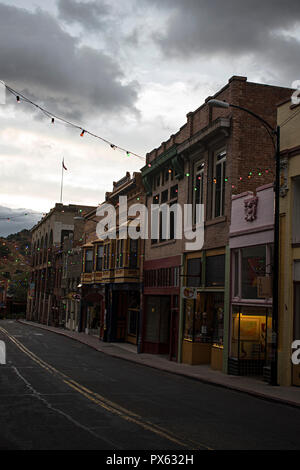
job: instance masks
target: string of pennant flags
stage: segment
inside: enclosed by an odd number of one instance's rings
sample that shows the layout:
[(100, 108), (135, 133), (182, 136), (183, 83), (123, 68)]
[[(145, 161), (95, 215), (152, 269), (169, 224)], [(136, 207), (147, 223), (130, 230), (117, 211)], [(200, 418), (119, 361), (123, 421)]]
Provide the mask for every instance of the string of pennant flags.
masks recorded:
[(33, 106), (41, 112), (50, 119), (51, 124), (53, 124), (57, 121), (61, 122), (67, 125), (76, 129), (80, 132), (80, 136), (89, 135), (100, 140), (109, 145), (112, 149), (117, 150), (124, 151), (127, 157), (133, 156), (138, 158), (144, 162), (146, 158), (134, 152), (128, 150), (118, 145), (113, 143), (107, 139), (90, 131), (84, 127), (76, 124), (61, 117), (57, 115), (38, 104), (31, 100), (25, 96), (20, 92), (14, 89), (5, 83), (4, 84), (6, 90), (15, 96), (17, 103), (25, 102)]

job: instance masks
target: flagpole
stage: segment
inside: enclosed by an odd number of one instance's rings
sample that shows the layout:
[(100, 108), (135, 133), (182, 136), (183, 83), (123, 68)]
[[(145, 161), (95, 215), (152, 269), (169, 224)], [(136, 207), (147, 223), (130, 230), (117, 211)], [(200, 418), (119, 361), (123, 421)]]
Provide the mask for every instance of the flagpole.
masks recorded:
[(60, 203), (62, 203), (63, 186), (63, 173), (64, 169), (63, 164), (63, 160), (62, 162), (62, 167), (61, 182), (61, 186), (60, 199)]

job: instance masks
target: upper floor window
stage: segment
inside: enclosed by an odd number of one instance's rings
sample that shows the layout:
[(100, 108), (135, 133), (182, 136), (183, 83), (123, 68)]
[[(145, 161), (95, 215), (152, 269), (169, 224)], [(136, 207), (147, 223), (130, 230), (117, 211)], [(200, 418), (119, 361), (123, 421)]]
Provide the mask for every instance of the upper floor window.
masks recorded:
[(225, 203), (225, 189), (226, 167), (226, 150), (215, 154), (214, 166), (213, 179), (213, 216), (218, 217), (224, 215)]
[(91, 273), (93, 270), (93, 249), (87, 249), (85, 253), (85, 273)]
[(116, 255), (115, 264), (116, 268), (120, 268), (123, 267), (123, 239), (119, 240), (116, 240)]
[(193, 258), (187, 260), (187, 269), (186, 286), (191, 287), (200, 287), (201, 283), (201, 276), (202, 262), (201, 258)]
[(130, 239), (129, 254), (129, 268), (136, 268), (138, 265), (138, 240)]
[(104, 245), (104, 257), (103, 266), (104, 270), (108, 270), (110, 266), (110, 247), (109, 243), (108, 243)]
[(103, 261), (104, 249), (103, 245), (98, 245), (97, 250), (96, 270), (97, 271), (101, 271), (103, 268)]
[(206, 257), (206, 277), (205, 282), (206, 286), (211, 287), (220, 287), (224, 286), (225, 282), (225, 254), (209, 256)]
[(196, 223), (196, 212), (197, 204), (203, 204), (204, 202), (204, 162), (198, 162), (195, 164), (194, 173), (193, 196), (193, 222)]

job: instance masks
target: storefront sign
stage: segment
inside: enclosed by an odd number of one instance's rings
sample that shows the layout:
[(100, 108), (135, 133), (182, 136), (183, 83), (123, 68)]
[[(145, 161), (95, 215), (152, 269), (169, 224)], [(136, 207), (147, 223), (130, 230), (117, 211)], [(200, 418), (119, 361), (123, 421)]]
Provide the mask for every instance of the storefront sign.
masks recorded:
[(269, 276), (258, 276), (257, 279), (257, 294), (258, 298), (272, 298), (272, 286), (271, 277)]
[(193, 287), (182, 287), (182, 297), (185, 299), (196, 299), (197, 295), (197, 289)]

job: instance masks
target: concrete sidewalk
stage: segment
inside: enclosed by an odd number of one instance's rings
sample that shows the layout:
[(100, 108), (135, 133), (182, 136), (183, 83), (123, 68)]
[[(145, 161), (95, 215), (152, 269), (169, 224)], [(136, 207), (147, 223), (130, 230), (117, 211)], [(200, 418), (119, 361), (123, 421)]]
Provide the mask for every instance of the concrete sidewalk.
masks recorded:
[(248, 377), (227, 375), (221, 372), (212, 370), (208, 365), (197, 365), (193, 366), (170, 361), (166, 358), (161, 356), (148, 354), (137, 354), (135, 346), (125, 343), (105, 343), (101, 341), (97, 337), (64, 329), (48, 326), (33, 322), (22, 320), (17, 320), (25, 325), (32, 326), (59, 334), (80, 342), (98, 351), (120, 359), (127, 360), (142, 365), (154, 368), (204, 382), (252, 395), (259, 398), (274, 401), (292, 406), (300, 407), (300, 387), (274, 387), (262, 381)]

